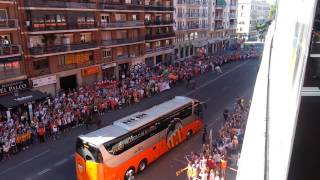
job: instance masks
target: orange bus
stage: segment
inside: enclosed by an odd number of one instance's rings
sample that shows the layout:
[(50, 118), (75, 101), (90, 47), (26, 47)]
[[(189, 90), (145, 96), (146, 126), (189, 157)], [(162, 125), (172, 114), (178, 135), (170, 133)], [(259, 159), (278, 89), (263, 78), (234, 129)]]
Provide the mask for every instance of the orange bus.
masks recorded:
[(111, 125), (85, 135), (80, 135), (77, 140), (75, 157), (76, 165), (77, 180), (119, 180), (128, 179), (131, 174), (141, 172), (152, 162), (182, 142), (190, 137), (201, 129), (203, 125), (203, 103), (197, 100), (186, 97), (179, 96), (144, 111), (135, 113), (116, 121)]

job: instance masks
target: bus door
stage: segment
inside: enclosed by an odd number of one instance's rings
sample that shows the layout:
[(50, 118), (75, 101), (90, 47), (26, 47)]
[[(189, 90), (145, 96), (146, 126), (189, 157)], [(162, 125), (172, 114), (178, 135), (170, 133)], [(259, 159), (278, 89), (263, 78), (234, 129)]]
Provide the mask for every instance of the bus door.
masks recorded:
[(77, 176), (79, 180), (84, 180), (88, 179), (93, 180), (101, 179), (102, 176), (103, 178), (103, 171), (101, 167), (102, 167), (103, 159), (100, 150), (96, 147), (84, 142), (83, 141), (82, 139), (78, 138), (76, 145), (76, 155), (75, 159), (76, 163), (76, 170)]

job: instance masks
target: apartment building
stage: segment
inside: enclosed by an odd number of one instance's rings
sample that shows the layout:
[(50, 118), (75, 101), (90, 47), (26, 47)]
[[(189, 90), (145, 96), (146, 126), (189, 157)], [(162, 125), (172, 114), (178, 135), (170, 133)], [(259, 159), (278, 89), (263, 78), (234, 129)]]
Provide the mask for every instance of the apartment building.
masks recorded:
[(194, 55), (198, 55), (202, 53), (212, 54), (223, 49), (229, 48), (230, 44), (235, 43), (235, 39), (237, 16), (237, 0), (175, 0), (175, 15), (176, 23), (175, 21), (176, 38), (175, 53), (176, 59), (183, 59)]
[[(0, 1), (0, 5), (4, 10), (0, 14), (0, 21), (3, 25), (0, 29), (3, 39), (8, 39), (10, 47), (0, 52), (4, 59), (0, 61), (0, 73), (6, 76), (0, 76), (0, 80), (10, 81), (9, 77), (13, 80), (25, 80), (29, 87), (53, 94), (62, 89), (67, 90), (86, 85), (92, 85), (94, 82), (105, 79), (128, 77), (130, 68), (136, 64), (145, 63), (150, 66), (159, 63), (171, 62), (173, 55), (173, 44), (175, 36), (173, 28), (173, 0), (167, 0), (66, 0), (55, 0), (51, 1), (43, 0), (10, 0)], [(22, 49), (18, 45), (22, 43)]]
[(200, 53), (200, 50), (203, 50), (207, 44), (206, 40), (208, 31), (208, 0), (175, 0), (175, 15), (174, 13), (175, 21), (176, 40), (175, 49), (175, 53), (176, 59), (182, 59)]
[(25, 71), (24, 65), (24, 59), (21, 47), (20, 28), (18, 23), (17, 8), (15, 1), (3, 0), (0, 3), (0, 56), (0, 95), (10, 93), (15, 91), (21, 89), (21, 90), (29, 88), (29, 85)]
[(258, 35), (257, 29), (256, 28), (257, 24), (261, 24), (266, 22), (269, 20), (268, 18), (271, 5), (269, 3), (264, 0), (240, 0), (239, 3), (238, 10), (238, 14), (237, 35), (238, 33), (241, 38), (243, 38), (251, 40), (256, 40)]
[(208, 50), (213, 53), (217, 52), (223, 49), (229, 48), (236, 43), (236, 34), (237, 16), (237, 12), (238, 0), (212, 0), (210, 19), (210, 30), (209, 28), (210, 45)]

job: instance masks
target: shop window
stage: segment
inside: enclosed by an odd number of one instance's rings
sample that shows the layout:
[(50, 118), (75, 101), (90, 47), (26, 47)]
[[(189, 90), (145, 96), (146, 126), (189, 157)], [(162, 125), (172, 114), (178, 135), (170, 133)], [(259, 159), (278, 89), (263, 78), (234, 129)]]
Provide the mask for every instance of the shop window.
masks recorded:
[(48, 59), (45, 59), (41, 60), (33, 61), (33, 69), (36, 70), (47, 69), (49, 67), (49, 63)]
[(111, 49), (107, 49), (102, 51), (103, 52), (102, 56), (104, 57), (102, 58), (110, 58), (111, 56)]

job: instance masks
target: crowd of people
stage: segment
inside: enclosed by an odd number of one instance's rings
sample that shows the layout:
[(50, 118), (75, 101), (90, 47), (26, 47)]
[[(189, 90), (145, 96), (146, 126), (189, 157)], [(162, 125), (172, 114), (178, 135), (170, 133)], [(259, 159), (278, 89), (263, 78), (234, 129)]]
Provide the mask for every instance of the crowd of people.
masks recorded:
[(214, 140), (208, 137), (206, 127), (204, 127), (202, 139), (203, 145), (201, 152), (191, 152), (191, 155), (185, 156), (188, 162), (188, 166), (176, 172), (178, 176), (181, 172), (186, 171), (189, 180), (226, 180), (227, 174), (226, 176), (227, 169), (236, 170), (230, 166), (236, 167), (239, 159), (240, 155), (241, 146), (243, 141), (246, 122), (247, 114), (247, 109), (244, 103), (244, 99), (240, 98), (237, 102), (233, 113), (226, 109), (223, 113), (224, 120), (224, 124), (220, 129), (218, 133), (218, 138)]
[(12, 112), (8, 119), (6, 111), (0, 112), (0, 160), (5, 160), (10, 158), (10, 156), (28, 148), (36, 142), (42, 143), (49, 139), (57, 139), (62, 132), (68, 132), (73, 128), (87, 123), (93, 120), (91, 114), (95, 113), (101, 115), (107, 112), (126, 107), (134, 103), (138, 103), (145, 98), (155, 95), (162, 91), (172, 88), (176, 83), (186, 81), (188, 85), (196, 75), (210, 71), (215, 71), (218, 73), (222, 73), (220, 66), (228, 62), (254, 58), (260, 55), (256, 51), (243, 53), (235, 52), (229, 55), (211, 56), (205, 56), (194, 58), (168, 65), (159, 64), (152, 67), (147, 67), (143, 65), (136, 66), (136, 68), (132, 68), (128, 74), (119, 80), (114, 79), (97, 82), (94, 86), (85, 86), (66, 92), (62, 92), (48, 100), (34, 103), (33, 108), (33, 112), (30, 114), (27, 109), (19, 108)]

